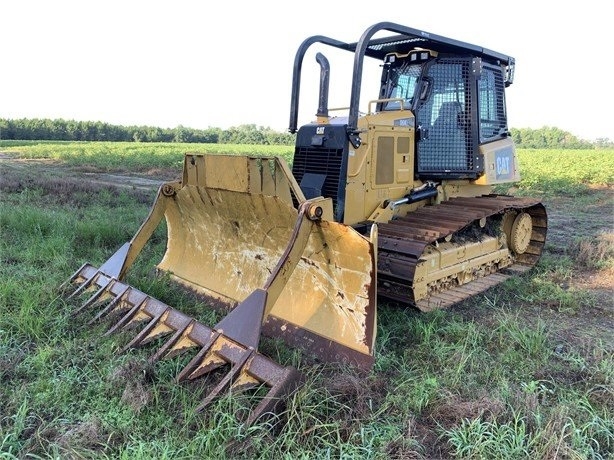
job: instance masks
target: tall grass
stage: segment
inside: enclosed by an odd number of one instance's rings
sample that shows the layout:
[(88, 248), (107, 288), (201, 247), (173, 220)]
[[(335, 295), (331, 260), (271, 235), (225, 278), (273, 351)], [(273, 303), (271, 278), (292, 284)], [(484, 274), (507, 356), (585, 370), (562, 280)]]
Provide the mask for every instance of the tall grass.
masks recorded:
[[(99, 265), (134, 233), (147, 213), (155, 192), (145, 199), (135, 192), (83, 187), (71, 197), (46, 184), (44, 177), (29, 178), (27, 187), (4, 187), (0, 200), (0, 458), (112, 458), (319, 459), (484, 458), (493, 459), (538, 458), (608, 459), (614, 457), (614, 361), (611, 345), (591, 335), (574, 338), (587, 315), (595, 313), (596, 302), (589, 291), (567, 287), (581, 266), (591, 270), (611, 266), (612, 252), (601, 251), (601, 265), (589, 267), (583, 258), (588, 249), (547, 252), (536, 269), (446, 311), (422, 313), (379, 302), (375, 368), (365, 376), (350, 369), (314, 363), (272, 340), (265, 347), (279, 363), (297, 365), (306, 376), (306, 384), (288, 399), (284, 412), (246, 428), (238, 416), (253, 403), (248, 396), (227, 395), (202, 414), (193, 412), (211, 381), (180, 385), (173, 380), (186, 357), (150, 365), (147, 361), (155, 346), (117, 353), (134, 335), (130, 331), (104, 336), (108, 323), (87, 324), (88, 315), (71, 316), (76, 303), (57, 297), (56, 288), (85, 261)], [(218, 314), (163, 280), (149, 276), (165, 247), (164, 228), (158, 230), (129, 276), (132, 284), (208, 324), (215, 324)], [(173, 164), (184, 152), (164, 151), (169, 146), (143, 145), (155, 154), (96, 146), (93, 154), (81, 154), (83, 145), (52, 153), (67, 146), (55, 143), (48, 154), (39, 143), (37, 155), (77, 165), (87, 157), (92, 166), (105, 169), (121, 163), (114, 154), (147, 169)], [(598, 179), (572, 176), (555, 168), (549, 172), (553, 191), (569, 180), (587, 187)], [(528, 194), (545, 188), (543, 181), (523, 186)], [(35, 156), (22, 145), (20, 155)], [(587, 152), (575, 153), (578, 165)], [(521, 161), (531, 161), (537, 153), (532, 152)]]

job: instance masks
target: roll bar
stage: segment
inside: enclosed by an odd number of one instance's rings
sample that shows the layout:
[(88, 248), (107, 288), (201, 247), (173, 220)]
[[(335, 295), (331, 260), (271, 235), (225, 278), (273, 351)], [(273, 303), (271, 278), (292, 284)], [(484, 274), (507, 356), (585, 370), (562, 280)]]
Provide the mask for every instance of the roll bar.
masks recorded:
[[(313, 36), (305, 39), (299, 47), (295, 57), (293, 70), (289, 130), (292, 134), (297, 132), (301, 74), (303, 59), (309, 47), (316, 43), (320, 43), (354, 53), (353, 74), (349, 110), (348, 129), (348, 136), (359, 142), (357, 126), (364, 59), (365, 56), (381, 60), (390, 52), (396, 52), (404, 54), (416, 48), (427, 48), (442, 53), (467, 54), (485, 59), (491, 62), (496, 62), (509, 68), (514, 66), (514, 58), (479, 46), (390, 22), (379, 22), (367, 28), (357, 43), (348, 43), (320, 35)], [(379, 31), (388, 31), (397, 34), (391, 36), (375, 39), (371, 38)]]

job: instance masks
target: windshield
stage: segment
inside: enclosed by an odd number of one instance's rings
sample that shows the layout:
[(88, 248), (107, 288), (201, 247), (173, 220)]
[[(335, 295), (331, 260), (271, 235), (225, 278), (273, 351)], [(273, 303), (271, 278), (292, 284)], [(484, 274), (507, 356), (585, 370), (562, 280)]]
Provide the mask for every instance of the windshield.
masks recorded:
[[(390, 99), (396, 98), (403, 99), (403, 108), (408, 109), (412, 107), (414, 99), (414, 95), (418, 81), (422, 71), (422, 64), (410, 64), (406, 62), (397, 67), (391, 68), (388, 74), (388, 83), (385, 98)], [(383, 110), (398, 110), (401, 108), (398, 100), (385, 103)]]

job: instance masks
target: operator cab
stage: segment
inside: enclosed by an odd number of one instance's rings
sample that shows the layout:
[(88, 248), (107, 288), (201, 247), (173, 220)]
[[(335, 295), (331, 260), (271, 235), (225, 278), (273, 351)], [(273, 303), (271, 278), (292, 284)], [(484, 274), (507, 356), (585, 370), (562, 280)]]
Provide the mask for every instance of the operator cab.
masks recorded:
[(484, 166), (480, 156), (475, 154), (481, 144), (508, 136), (504, 94), (504, 76), (500, 65), (493, 65), (473, 56), (452, 55), (426, 50), (416, 50), (406, 54), (390, 53), (384, 59), (378, 111), (410, 110), (415, 114), (416, 137), (416, 174), (422, 179), (474, 179), (482, 173)]
[[(395, 199), (416, 181), (422, 183), (465, 180), (482, 186), (517, 180), (514, 148), (508, 133), (504, 89), (513, 82), (514, 59), (510, 56), (467, 43), (388, 22), (382, 22), (369, 27), (357, 43), (348, 43), (320, 35), (307, 38), (299, 47), (294, 61), (289, 131), (297, 134), (292, 167), (292, 173), (307, 199), (319, 196), (332, 198), (334, 219), (339, 223), (363, 222), (363, 211), (367, 216), (386, 199)], [(319, 102), (316, 121), (298, 127), (301, 72), (306, 51), (317, 43), (353, 53), (354, 59), (348, 117), (329, 117), (328, 112), (328, 77), (330, 70), (327, 59), (319, 52), (315, 58), (321, 68)], [(359, 110), (365, 58), (383, 63), (374, 112), (365, 116)], [(367, 154), (362, 145), (367, 145), (374, 161), (358, 161), (359, 156)], [(379, 38), (373, 36), (382, 31), (397, 34)], [(346, 211), (346, 199), (351, 210), (361, 209), (350, 216)], [(398, 117), (392, 116), (394, 111), (404, 112)]]

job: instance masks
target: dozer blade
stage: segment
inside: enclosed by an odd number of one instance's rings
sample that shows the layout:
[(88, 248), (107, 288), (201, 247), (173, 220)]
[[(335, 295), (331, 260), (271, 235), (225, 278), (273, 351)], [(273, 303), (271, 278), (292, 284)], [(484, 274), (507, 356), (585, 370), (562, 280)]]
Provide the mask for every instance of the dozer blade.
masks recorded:
[[(182, 186), (173, 197), (166, 200), (165, 210), (168, 227), (168, 244), (166, 252), (158, 268), (171, 274), (172, 278), (192, 290), (231, 306), (243, 300), (256, 289), (264, 286), (277, 263), (291, 247), (290, 242), (300, 211), (300, 205), (307, 202), (287, 166), (281, 160), (215, 155), (187, 155), (185, 162)], [(376, 279), (374, 236), (369, 240), (351, 228), (332, 221), (332, 204), (330, 200), (319, 200), (316, 205), (323, 211), (322, 217), (310, 226), (308, 237), (299, 244), (298, 256), (294, 268), (286, 273), (282, 282), (268, 289), (277, 299), (265, 313), (264, 333), (270, 336), (280, 337), (290, 344), (305, 348), (325, 361), (343, 361), (368, 368), (373, 364), (373, 343), (375, 339)]]
[[(98, 269), (85, 263), (61, 288), (73, 290), (71, 298), (88, 291), (92, 294), (74, 313), (100, 308), (92, 322), (109, 315), (122, 317), (110, 328), (109, 333), (138, 324), (145, 324), (125, 348), (140, 346), (166, 335), (168, 340), (151, 357), (152, 361), (172, 357), (190, 349), (199, 350), (177, 377), (179, 381), (195, 379), (228, 364), (231, 369), (199, 406), (199, 411), (228, 389), (235, 391), (266, 385), (268, 393), (248, 418), (248, 423), (275, 409), (280, 400), (296, 388), (302, 377), (296, 369), (279, 365), (257, 351), (261, 333), (283, 339), (291, 345), (301, 347), (322, 360), (349, 363), (367, 369), (372, 366), (376, 312), (376, 279), (375, 256), (377, 227), (367, 239), (349, 227), (333, 222), (331, 199), (306, 200), (285, 164), (281, 160), (217, 155), (186, 155), (182, 181), (162, 185), (149, 215), (131, 241), (124, 245)], [(163, 217), (166, 218), (168, 233), (166, 252), (158, 267), (182, 285), (231, 309), (229, 314), (211, 328), (123, 282), (124, 276)]]

